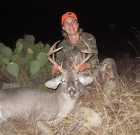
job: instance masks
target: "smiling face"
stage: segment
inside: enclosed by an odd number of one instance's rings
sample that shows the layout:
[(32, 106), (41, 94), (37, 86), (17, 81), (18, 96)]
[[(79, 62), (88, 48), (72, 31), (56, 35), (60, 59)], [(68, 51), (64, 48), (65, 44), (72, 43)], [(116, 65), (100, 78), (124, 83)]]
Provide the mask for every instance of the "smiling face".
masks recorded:
[(75, 18), (71, 17), (67, 17), (64, 22), (62, 27), (63, 31), (64, 29), (68, 35), (68, 36), (77, 34), (78, 32), (79, 24)]

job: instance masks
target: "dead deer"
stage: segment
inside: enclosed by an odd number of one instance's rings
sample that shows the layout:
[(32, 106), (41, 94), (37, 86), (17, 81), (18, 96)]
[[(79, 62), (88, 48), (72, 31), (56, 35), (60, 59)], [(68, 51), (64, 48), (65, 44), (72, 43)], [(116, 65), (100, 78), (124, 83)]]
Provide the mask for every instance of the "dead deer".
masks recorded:
[[(9, 118), (11, 118), (21, 120), (30, 120), (30, 118), (35, 121), (36, 125), (36, 134), (38, 134), (38, 132), (42, 132), (47, 133), (48, 131), (48, 125), (52, 124), (54, 125), (60, 122), (74, 109), (75, 103), (76, 103), (80, 93), (81, 92), (83, 91), (83, 85), (87, 85), (93, 81), (93, 78), (89, 76), (83, 76), (79, 74), (74, 70), (68, 71), (62, 68), (62, 63), (59, 68), (59, 69), (62, 74), (59, 76), (46, 82), (44, 85), (50, 89), (55, 89), (54, 93), (49, 91), (29, 88), (19, 88), (1, 89), (0, 92), (0, 123), (2, 123), (8, 119)], [(47, 54), (48, 60), (49, 60), (54, 64), (58, 64), (51, 56), (52, 54), (61, 49), (62, 48), (55, 49), (57, 43), (55, 43)], [(89, 57), (90, 59), (90, 53), (82, 62), (82, 63), (86, 61)]]

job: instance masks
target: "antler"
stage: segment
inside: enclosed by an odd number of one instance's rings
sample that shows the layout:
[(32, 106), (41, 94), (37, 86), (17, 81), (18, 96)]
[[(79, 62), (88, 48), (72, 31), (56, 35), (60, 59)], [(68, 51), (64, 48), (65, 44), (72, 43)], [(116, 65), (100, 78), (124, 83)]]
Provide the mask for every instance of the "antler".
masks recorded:
[(56, 42), (55, 42), (50, 49), (47, 54), (48, 58), (48, 60), (54, 64), (55, 65), (57, 65), (60, 72), (63, 72), (62, 63), (61, 64), (60, 66), (54, 59), (54, 56), (52, 59), (51, 55), (58, 51), (62, 49), (64, 47), (62, 47), (55, 49), (58, 42), (60, 42), (60, 40)]
[(74, 67), (75, 69), (79, 69), (80, 66), (84, 64), (88, 59), (89, 61), (89, 59), (94, 53), (93, 52), (86, 41), (81, 38), (80, 38), (85, 44), (88, 49), (89, 50), (80, 50), (85, 54), (87, 54), (87, 56), (83, 58), (83, 59), (80, 64), (76, 65), (74, 62)]
[(85, 44), (88, 49), (88, 50), (92, 51), (90, 47), (89, 46), (89, 45), (85, 40), (80, 37), (80, 41), (81, 39)]

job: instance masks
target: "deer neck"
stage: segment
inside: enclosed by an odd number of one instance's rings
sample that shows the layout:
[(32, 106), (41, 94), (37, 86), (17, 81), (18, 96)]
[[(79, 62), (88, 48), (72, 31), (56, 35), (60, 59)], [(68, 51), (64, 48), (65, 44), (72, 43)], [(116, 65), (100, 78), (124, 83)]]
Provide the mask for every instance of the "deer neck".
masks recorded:
[(77, 100), (77, 98), (76, 98), (73, 100), (70, 99), (70, 96), (69, 98), (67, 94), (60, 94), (60, 95), (57, 99), (60, 107), (60, 111), (59, 112), (58, 117), (63, 117), (70, 113), (74, 107)]

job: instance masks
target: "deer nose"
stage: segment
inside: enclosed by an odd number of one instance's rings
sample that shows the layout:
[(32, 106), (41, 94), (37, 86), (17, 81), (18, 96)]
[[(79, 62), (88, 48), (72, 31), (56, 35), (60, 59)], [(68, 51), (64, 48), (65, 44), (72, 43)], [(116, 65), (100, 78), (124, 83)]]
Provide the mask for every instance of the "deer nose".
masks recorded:
[(74, 99), (76, 96), (76, 92), (74, 88), (69, 88), (68, 93), (68, 94), (70, 97), (70, 98)]

